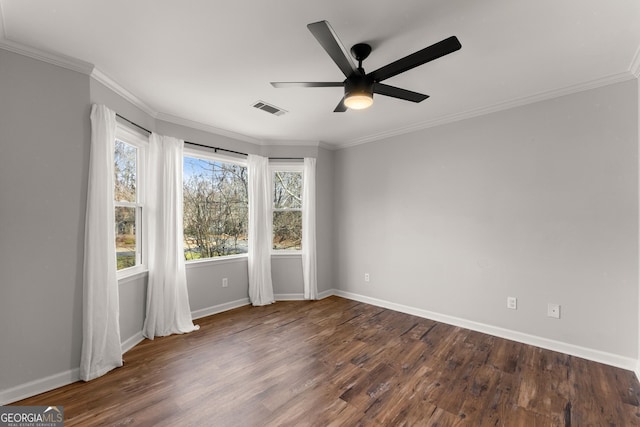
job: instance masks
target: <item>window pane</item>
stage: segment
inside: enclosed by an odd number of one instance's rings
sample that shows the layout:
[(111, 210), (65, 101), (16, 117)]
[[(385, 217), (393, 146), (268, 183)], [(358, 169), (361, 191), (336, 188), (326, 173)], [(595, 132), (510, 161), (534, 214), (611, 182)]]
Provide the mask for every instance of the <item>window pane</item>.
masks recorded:
[(248, 252), (247, 236), (248, 214), (247, 168), (243, 166), (200, 158), (185, 157), (183, 172), (184, 228), (184, 248), (186, 260), (200, 259), (244, 253)]
[(302, 172), (290, 172), (276, 171), (273, 176), (274, 186), (274, 209), (302, 209)]
[(273, 214), (273, 230), (274, 234), (273, 241), (273, 249), (280, 249), (301, 250), (302, 229), (302, 211), (275, 211)]
[(122, 141), (115, 140), (114, 163), (115, 184), (114, 189), (114, 201), (136, 202), (136, 178), (137, 148)]
[(117, 270), (131, 267), (136, 265), (136, 214), (138, 209), (135, 207), (127, 207), (117, 206), (115, 209), (116, 246)]

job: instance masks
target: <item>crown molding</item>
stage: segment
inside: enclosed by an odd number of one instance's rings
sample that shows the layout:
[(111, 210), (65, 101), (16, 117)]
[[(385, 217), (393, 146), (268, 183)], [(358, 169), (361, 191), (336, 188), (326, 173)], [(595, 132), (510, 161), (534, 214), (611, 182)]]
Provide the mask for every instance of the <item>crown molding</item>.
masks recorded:
[(274, 140), (264, 140), (261, 145), (268, 146), (288, 146), (309, 147), (316, 147), (320, 146), (320, 142), (312, 140)]
[(97, 68), (94, 68), (91, 77), (127, 100), (153, 118), (162, 121), (208, 132), (214, 134), (220, 135), (258, 145), (263, 145), (262, 141), (248, 136), (209, 125), (165, 113), (156, 111), (147, 104), (140, 98), (114, 80)]
[(261, 145), (268, 146), (286, 146), (309, 147), (316, 147), (325, 149), (330, 150), (338, 150), (337, 146), (334, 144), (328, 143), (324, 141), (312, 140), (264, 140)]
[(194, 121), (165, 113), (159, 112), (155, 117), (156, 119), (174, 124), (196, 129), (242, 141), (258, 145), (264, 145), (264, 141), (246, 135), (223, 129), (199, 122)]
[(324, 141), (312, 140), (266, 140), (262, 142), (262, 145), (267, 146), (285, 146), (308, 147), (316, 147), (325, 149), (330, 150), (337, 150), (338, 148), (335, 144), (331, 144)]
[(108, 88), (153, 118), (171, 123), (205, 131), (211, 133), (258, 145), (320, 146), (318, 141), (265, 141), (242, 134), (187, 119), (156, 111), (136, 95), (90, 63), (60, 54), (49, 53), (5, 39), (0, 30), (0, 49), (5, 50), (87, 75)]
[(158, 113), (140, 98), (114, 80), (107, 75), (98, 68), (94, 68), (93, 72), (91, 73), (91, 77), (128, 101), (140, 109), (153, 118), (157, 117)]
[(476, 108), (457, 113), (446, 115), (430, 120), (395, 129), (350, 140), (336, 146), (336, 149), (342, 149), (401, 135), (437, 126), (467, 119), (534, 103), (555, 98), (601, 87), (633, 79), (634, 75), (631, 71), (627, 71), (586, 82), (557, 89), (548, 91), (544, 91), (534, 95), (517, 98), (503, 102), (483, 107)]
[(339, 148), (337, 145), (328, 143), (324, 141), (319, 141), (318, 147), (329, 150), (334, 151), (338, 149)]
[(6, 50), (15, 53), (41, 61), (70, 70), (81, 73), (86, 75), (90, 75), (94, 69), (94, 65), (90, 63), (73, 58), (60, 54), (54, 54), (47, 52), (12, 41), (5, 38), (0, 38), (0, 49)]

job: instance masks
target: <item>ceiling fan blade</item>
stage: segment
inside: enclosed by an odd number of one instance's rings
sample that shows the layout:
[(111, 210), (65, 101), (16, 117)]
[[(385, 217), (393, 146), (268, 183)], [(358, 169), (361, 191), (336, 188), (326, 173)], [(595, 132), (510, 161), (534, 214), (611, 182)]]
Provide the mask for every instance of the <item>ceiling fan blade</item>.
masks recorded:
[(334, 110), (334, 112), (345, 112), (347, 111), (347, 107), (344, 103), (344, 96)]
[(341, 82), (271, 82), (271, 85), (276, 88), (301, 87), (343, 87), (345, 83)]
[(381, 83), (374, 83), (373, 92), (378, 94), (414, 102), (418, 103), (428, 98), (430, 96), (422, 94), (393, 86), (392, 86)]
[(457, 37), (452, 36), (389, 64), (369, 73), (369, 76), (373, 77), (374, 81), (378, 82), (389, 78), (436, 59), (461, 49), (461, 45)]
[(357, 70), (347, 51), (340, 41), (330, 25), (326, 20), (313, 23), (306, 25), (310, 31), (340, 69), (345, 76), (348, 77)]

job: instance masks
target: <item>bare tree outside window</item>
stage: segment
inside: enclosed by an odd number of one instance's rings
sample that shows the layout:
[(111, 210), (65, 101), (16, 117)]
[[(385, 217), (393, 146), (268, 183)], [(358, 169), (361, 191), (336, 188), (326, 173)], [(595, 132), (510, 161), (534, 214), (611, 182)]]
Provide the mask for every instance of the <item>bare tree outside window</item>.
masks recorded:
[(137, 255), (137, 218), (139, 211), (137, 204), (137, 148), (120, 140), (116, 140), (114, 146), (114, 193), (117, 269), (119, 270), (136, 265)]
[(247, 241), (248, 211), (247, 170), (245, 166), (214, 160), (184, 156), (183, 194), (184, 216), (184, 251), (186, 260), (194, 260), (246, 253), (248, 248)]
[(273, 176), (274, 197), (273, 204), (273, 249), (278, 250), (301, 250), (302, 230), (302, 172), (294, 171), (274, 171)]

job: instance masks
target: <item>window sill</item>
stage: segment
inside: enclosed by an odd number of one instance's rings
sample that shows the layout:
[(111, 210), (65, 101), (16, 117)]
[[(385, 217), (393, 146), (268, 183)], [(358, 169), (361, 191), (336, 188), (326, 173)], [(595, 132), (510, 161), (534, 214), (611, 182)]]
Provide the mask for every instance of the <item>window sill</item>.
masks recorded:
[(187, 269), (202, 267), (205, 267), (211, 265), (230, 263), (233, 263), (241, 261), (247, 261), (248, 255), (246, 254), (239, 254), (235, 255), (231, 255), (222, 257), (218, 257), (210, 258), (199, 260), (186, 261), (185, 265)]
[(117, 280), (119, 284), (121, 284), (133, 281), (145, 276), (148, 275), (148, 269), (144, 266), (141, 266), (133, 268), (117, 272)]
[(271, 256), (277, 258), (297, 258), (302, 256), (302, 252), (301, 250), (299, 251), (285, 251), (271, 252)]

